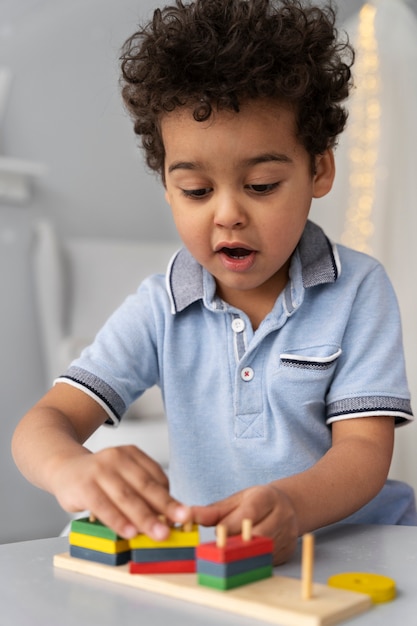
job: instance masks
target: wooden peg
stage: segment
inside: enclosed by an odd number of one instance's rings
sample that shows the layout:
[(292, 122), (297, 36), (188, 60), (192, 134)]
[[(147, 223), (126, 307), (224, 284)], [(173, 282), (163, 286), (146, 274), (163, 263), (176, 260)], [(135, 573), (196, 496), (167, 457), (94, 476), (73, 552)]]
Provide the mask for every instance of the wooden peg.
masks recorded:
[(224, 548), (226, 547), (227, 537), (227, 528), (224, 524), (220, 524), (216, 526), (216, 544), (217, 548)]
[(313, 595), (312, 591), (313, 583), (314, 555), (314, 535), (310, 534), (304, 534), (302, 540), (302, 573), (301, 575), (302, 599), (307, 600), (311, 599)]
[(193, 523), (191, 520), (187, 522), (182, 527), (184, 532), (191, 532), (193, 528)]
[(252, 520), (250, 519), (243, 519), (242, 522), (242, 540), (245, 542), (251, 541), (252, 537)]
[(89, 522), (92, 523), (96, 522), (96, 518), (97, 519), (93, 513), (90, 513), (89, 518)]

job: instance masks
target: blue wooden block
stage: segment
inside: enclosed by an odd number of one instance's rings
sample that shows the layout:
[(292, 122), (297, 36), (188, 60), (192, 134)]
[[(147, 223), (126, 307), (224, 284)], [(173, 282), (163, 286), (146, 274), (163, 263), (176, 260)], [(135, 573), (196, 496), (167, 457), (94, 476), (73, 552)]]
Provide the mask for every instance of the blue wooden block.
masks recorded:
[(115, 553), (107, 553), (72, 545), (70, 544), (69, 549), (70, 556), (77, 558), (114, 566), (122, 565), (127, 563), (130, 561), (131, 555), (130, 551)]
[(131, 561), (138, 563), (144, 563), (174, 561), (184, 560), (187, 561), (195, 559), (195, 547), (187, 548), (181, 548), (149, 548), (133, 549), (131, 552)]
[(272, 554), (266, 554), (226, 563), (220, 563), (203, 559), (197, 559), (197, 573), (221, 578), (225, 578), (245, 573), (250, 571), (268, 566), (272, 566)]

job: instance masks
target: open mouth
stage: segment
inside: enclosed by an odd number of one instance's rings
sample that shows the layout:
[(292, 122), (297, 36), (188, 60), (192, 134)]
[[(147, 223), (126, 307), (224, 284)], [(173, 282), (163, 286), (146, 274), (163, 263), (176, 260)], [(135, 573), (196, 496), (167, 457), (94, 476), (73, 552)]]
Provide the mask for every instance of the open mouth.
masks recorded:
[(223, 246), (216, 251), (218, 251), (221, 262), (226, 270), (234, 273), (239, 272), (248, 272), (254, 265), (257, 254), (256, 250), (237, 245), (235, 246)]
[(239, 248), (232, 248), (224, 247), (219, 251), (225, 254), (230, 258), (239, 260), (248, 257), (252, 252), (253, 251), (248, 249), (237, 247)]

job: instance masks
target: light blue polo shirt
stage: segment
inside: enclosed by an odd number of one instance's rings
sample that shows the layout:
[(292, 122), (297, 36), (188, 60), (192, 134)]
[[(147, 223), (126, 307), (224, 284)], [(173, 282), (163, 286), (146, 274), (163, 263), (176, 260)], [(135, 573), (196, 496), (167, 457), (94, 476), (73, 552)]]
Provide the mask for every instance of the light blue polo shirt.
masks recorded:
[[(145, 280), (109, 319), (94, 341), (57, 381), (79, 386), (106, 408), (111, 423), (117, 424), (128, 406), (147, 388), (155, 384), (161, 387), (167, 416), (170, 444), (170, 481), (172, 494), (187, 504), (206, 504), (253, 485), (262, 484), (303, 471), (318, 461), (331, 446), (331, 424), (338, 420), (379, 415), (393, 415), (397, 424), (406, 423), (412, 416), (404, 364), (400, 320), (396, 299), (384, 269), (376, 260), (341, 246), (332, 246), (320, 227), (309, 221), (291, 261), (289, 282), (278, 298), (273, 309), (254, 333), (247, 315), (218, 298), (214, 278), (197, 263), (187, 250), (181, 249), (172, 260), (166, 276), (154, 275)], [(386, 517), (382, 503), (373, 519), (383, 522)]]

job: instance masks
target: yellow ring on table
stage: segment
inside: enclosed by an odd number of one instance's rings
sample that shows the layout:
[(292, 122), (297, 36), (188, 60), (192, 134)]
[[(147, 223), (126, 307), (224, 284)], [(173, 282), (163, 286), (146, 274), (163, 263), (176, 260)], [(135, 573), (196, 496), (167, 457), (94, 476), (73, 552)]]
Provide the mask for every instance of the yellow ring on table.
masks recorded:
[(361, 593), (369, 595), (374, 603), (381, 603), (393, 600), (396, 596), (396, 584), (394, 580), (386, 576), (374, 573), (356, 572), (347, 572), (334, 575), (328, 579), (327, 584), (332, 587)]

